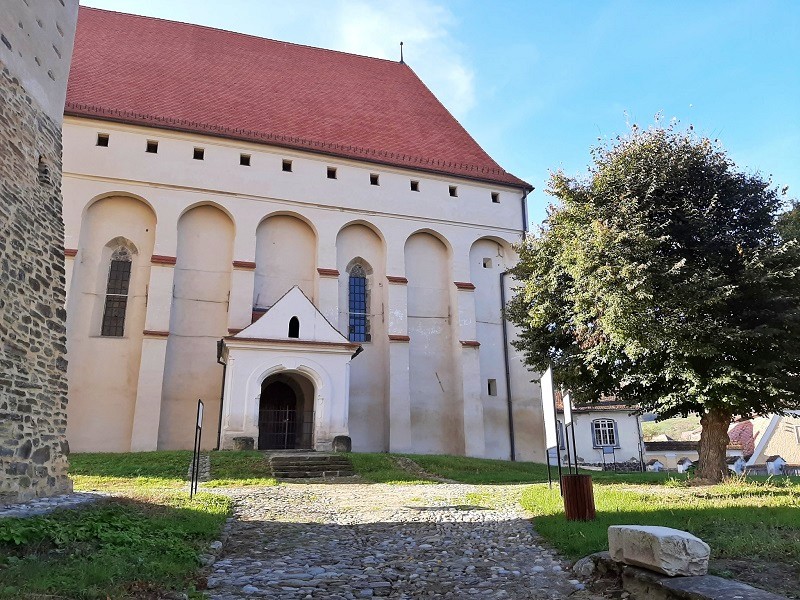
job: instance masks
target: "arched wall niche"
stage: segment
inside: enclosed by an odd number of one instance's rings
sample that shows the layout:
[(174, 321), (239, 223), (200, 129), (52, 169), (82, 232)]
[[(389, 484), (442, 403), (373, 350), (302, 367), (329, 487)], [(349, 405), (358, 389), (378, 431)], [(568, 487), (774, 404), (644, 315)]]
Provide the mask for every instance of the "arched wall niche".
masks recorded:
[(219, 405), (218, 400), (222, 368), (216, 361), (216, 342), (227, 333), (227, 328), (233, 254), (234, 224), (228, 215), (216, 205), (203, 203), (183, 213), (178, 221), (176, 263), (174, 268), (173, 297), (170, 315), (170, 335), (167, 342), (158, 441), (158, 447), (165, 449), (191, 448), (194, 432), (190, 426), (195, 416), (198, 397), (205, 401), (204, 429), (212, 435), (205, 436), (205, 447), (212, 447), (216, 438)]
[(275, 213), (262, 220), (256, 231), (256, 265), (253, 300), (253, 305), (262, 308), (269, 308), (290, 289), (296, 284), (313, 302), (316, 273), (317, 236), (314, 228), (301, 215), (284, 213)]
[[(88, 450), (121, 452), (130, 450), (131, 435), (136, 398), (146, 307), (146, 298), (156, 231), (156, 215), (149, 203), (137, 196), (125, 193), (108, 193), (94, 198), (88, 203), (82, 215), (78, 246), (78, 257), (74, 264), (67, 308), (67, 331), (69, 358), (68, 373), (70, 396), (67, 433), (71, 448), (76, 451)], [(105, 337), (100, 335), (112, 254), (120, 245), (130, 250), (131, 266), (123, 336)]]
[[(471, 245), (469, 258), (470, 270), (470, 280), (476, 287), (475, 296), (476, 336), (480, 346), (479, 355), (481, 386), (481, 398), (483, 406), (485, 451), (488, 458), (509, 459), (510, 448), (505, 370), (505, 359), (503, 351), (502, 308), (500, 289), (500, 275), (509, 268), (512, 250), (509, 244), (502, 239), (485, 237), (477, 240)], [(496, 393), (490, 396), (488, 382), (494, 380)]]
[(414, 447), (422, 453), (462, 454), (464, 450), (460, 382), (455, 372), (451, 302), (452, 270), (450, 250), (438, 235), (422, 230), (409, 237), (405, 245), (405, 268), (408, 285), (409, 384), (411, 403), (411, 424)]
[(110, 191), (99, 194), (91, 198), (84, 206), (82, 213), (82, 220), (94, 204), (108, 198), (130, 198), (139, 201), (150, 209), (154, 216), (157, 216), (155, 208), (146, 198), (137, 194), (127, 191), (120, 190), (118, 191)]
[(336, 240), (336, 263), (339, 274), (339, 312), (338, 329), (350, 339), (350, 275), (356, 265), (362, 266), (366, 277), (367, 303), (368, 341), (357, 340), (365, 350), (350, 365), (350, 394), (349, 417), (350, 435), (355, 451), (388, 451), (388, 383), (389, 373), (388, 342), (385, 313), (387, 304), (386, 261), (386, 249), (383, 237), (374, 226), (357, 220), (339, 230)]

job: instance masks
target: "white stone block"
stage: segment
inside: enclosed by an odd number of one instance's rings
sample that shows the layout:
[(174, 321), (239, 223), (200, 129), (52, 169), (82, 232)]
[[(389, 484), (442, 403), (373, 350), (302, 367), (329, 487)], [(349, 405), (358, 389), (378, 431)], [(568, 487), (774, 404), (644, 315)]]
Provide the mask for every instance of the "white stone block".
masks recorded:
[(667, 527), (626, 525), (609, 527), (608, 534), (610, 555), (615, 561), (648, 569), (671, 576), (681, 575), (686, 576), (705, 575), (708, 570), (710, 547), (700, 539), (690, 533)]

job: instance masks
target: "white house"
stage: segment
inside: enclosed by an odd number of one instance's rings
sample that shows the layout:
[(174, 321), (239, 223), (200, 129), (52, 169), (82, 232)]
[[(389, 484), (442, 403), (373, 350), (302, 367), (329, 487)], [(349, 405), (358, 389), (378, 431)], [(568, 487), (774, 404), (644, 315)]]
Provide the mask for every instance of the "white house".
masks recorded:
[[(599, 401), (591, 404), (572, 407), (573, 426), (569, 433), (569, 449), (565, 441), (563, 403), (561, 396), (557, 393), (556, 400), (559, 445), (562, 460), (566, 461), (569, 455), (575, 454), (579, 465), (591, 467), (622, 468), (629, 470), (643, 470), (641, 429), (638, 417), (631, 408), (612, 399)], [(573, 448), (572, 439), (574, 430), (575, 443)]]
[(543, 461), (541, 395), (512, 345), (515, 330), (501, 319), (501, 307), (514, 285), (503, 273), (517, 260), (512, 246), (525, 231), (525, 198), (532, 186), (502, 169), (444, 108), (406, 64), (274, 41), (210, 28), (81, 7), (63, 127), (65, 240), (70, 398), (67, 436), (74, 451), (125, 451), (191, 447), (197, 399), (204, 399), (205, 447), (228, 446), (233, 437), (250, 435), (260, 447), (329, 447), (333, 435), (350, 435), (354, 450), (460, 454)]

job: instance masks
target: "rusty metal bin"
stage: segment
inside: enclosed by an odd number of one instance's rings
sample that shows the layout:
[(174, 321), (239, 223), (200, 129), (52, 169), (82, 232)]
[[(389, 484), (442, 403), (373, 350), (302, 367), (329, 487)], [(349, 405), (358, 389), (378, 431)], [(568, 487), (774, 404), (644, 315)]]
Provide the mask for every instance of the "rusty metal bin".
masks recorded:
[(562, 476), (561, 480), (566, 519), (572, 521), (590, 521), (595, 519), (596, 514), (591, 476), (582, 474), (568, 474)]

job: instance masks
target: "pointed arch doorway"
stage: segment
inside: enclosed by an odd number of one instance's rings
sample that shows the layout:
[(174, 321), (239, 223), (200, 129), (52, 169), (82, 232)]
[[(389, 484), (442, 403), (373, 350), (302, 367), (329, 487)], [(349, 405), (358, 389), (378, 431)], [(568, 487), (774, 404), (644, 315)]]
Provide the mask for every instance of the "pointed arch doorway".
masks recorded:
[(265, 450), (307, 449), (313, 447), (313, 424), (314, 414), (313, 409), (314, 387), (313, 382), (298, 373), (290, 373), (282, 372), (266, 378), (262, 384), (259, 405), (258, 432), (258, 449)]

